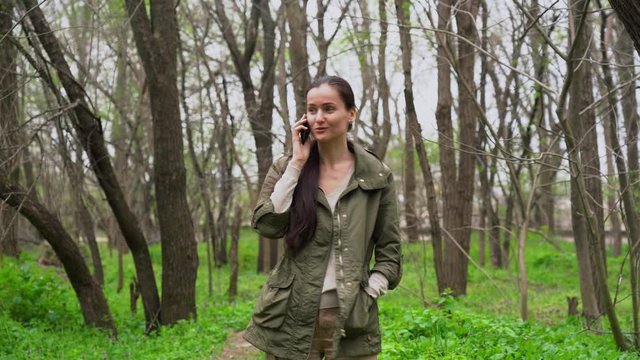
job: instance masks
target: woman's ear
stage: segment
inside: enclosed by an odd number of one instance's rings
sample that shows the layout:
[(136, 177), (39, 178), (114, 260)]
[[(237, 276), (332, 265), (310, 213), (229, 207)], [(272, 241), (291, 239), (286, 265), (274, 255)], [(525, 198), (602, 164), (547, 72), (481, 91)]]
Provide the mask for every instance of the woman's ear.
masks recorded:
[(350, 110), (349, 113), (350, 117), (349, 120), (352, 124), (354, 122), (357, 116), (357, 110), (354, 108)]

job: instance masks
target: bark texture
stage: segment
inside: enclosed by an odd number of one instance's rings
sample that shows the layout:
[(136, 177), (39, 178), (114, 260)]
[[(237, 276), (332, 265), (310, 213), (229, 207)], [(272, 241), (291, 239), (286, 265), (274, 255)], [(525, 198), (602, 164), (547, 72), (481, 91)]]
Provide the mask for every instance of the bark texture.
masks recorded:
[[(19, 179), (20, 146), (21, 130), (19, 124), (19, 106), (16, 58), (16, 50), (8, 40), (11, 36), (10, 32), (13, 25), (12, 17), (14, 5), (12, 1), (1, 1), (0, 6), (0, 37), (8, 36), (0, 44), (0, 174), (8, 174), (12, 182), (17, 183)], [(19, 254), (18, 237), (18, 216), (13, 208), (0, 204), (0, 258), (3, 254), (17, 258)]]
[[(452, 37), (437, 35), (438, 45), (438, 98), (436, 117), (439, 135), (440, 155), (440, 165), (442, 173), (443, 195), (443, 227), (446, 231), (447, 239), (444, 243), (443, 256), (443, 269), (438, 286), (440, 290), (451, 289), (454, 296), (466, 295), (468, 260), (467, 255), (469, 251), (471, 228), (472, 203), (474, 188), (476, 155), (473, 150), (476, 143), (477, 116), (475, 98), (474, 66), (475, 62), (475, 39), (476, 35), (475, 20), (479, 10), (480, 0), (457, 3), (456, 22), (458, 36), (469, 41), (458, 40), (456, 52), (452, 48)], [(458, 121), (459, 135), (455, 137), (452, 120), (451, 73), (450, 61), (454, 63), (457, 75), (458, 95)], [(453, 1), (443, 0), (438, 2), (438, 29), (447, 31), (451, 29)], [(459, 139), (457, 146), (454, 137)], [(452, 53), (457, 53), (454, 59)]]
[(138, 52), (144, 68), (149, 90), (153, 123), (153, 131), (154, 179), (162, 249), (162, 299), (160, 320), (162, 324), (173, 324), (180, 320), (196, 317), (195, 288), (198, 261), (194, 230), (186, 195), (186, 173), (183, 154), (183, 143), (177, 82), (177, 50), (178, 32), (176, 14), (176, 2), (172, 0), (156, 0), (151, 3), (149, 16), (143, 1), (127, 0), (126, 5)]
[(5, 203), (20, 212), (35, 227), (51, 246), (62, 264), (79, 301), (85, 324), (109, 330), (114, 336), (116, 331), (105, 296), (100, 286), (91, 275), (78, 247), (63, 227), (59, 220), (41, 204), (31, 196), (29, 196), (26, 190), (16, 186), (8, 184), (4, 178), (0, 176), (0, 199)]
[(85, 151), (89, 158), (91, 166), (106, 196), (113, 213), (117, 219), (123, 235), (132, 251), (137, 274), (140, 282), (146, 321), (150, 327), (156, 322), (160, 307), (157, 288), (147, 245), (145, 238), (140, 229), (138, 223), (125, 198), (119, 183), (115, 175), (106, 146), (99, 117), (92, 111), (86, 98), (87, 94), (74, 78), (69, 66), (64, 57), (62, 49), (56, 37), (35, 0), (23, 0), (29, 18), (41, 43), (49, 58), (71, 103), (77, 103), (74, 109), (73, 125)]

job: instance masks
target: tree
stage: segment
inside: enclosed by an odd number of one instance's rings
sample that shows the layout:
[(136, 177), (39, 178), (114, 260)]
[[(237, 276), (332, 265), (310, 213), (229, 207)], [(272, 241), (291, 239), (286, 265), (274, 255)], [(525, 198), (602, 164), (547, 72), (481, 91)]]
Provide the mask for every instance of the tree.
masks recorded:
[(100, 286), (91, 275), (78, 247), (63, 227), (59, 220), (25, 190), (17, 186), (7, 183), (4, 177), (0, 175), (0, 200), (18, 211), (34, 225), (51, 246), (62, 263), (66, 273), (79, 301), (85, 324), (109, 330), (112, 334), (116, 335), (116, 329), (112, 319), (106, 299)]
[[(0, 172), (8, 175), (12, 182), (18, 183), (20, 177), (19, 166), (21, 133), (18, 110), (19, 99), (16, 91), (18, 87), (17, 74), (17, 63), (16, 50), (8, 40), (13, 24), (12, 18), (13, 10), (13, 1), (2, 1), (0, 5), (0, 37), (8, 37), (4, 41), (0, 41), (0, 115), (0, 153)], [(19, 256), (18, 237), (18, 226), (17, 213), (11, 208), (0, 204), (0, 257), (4, 254), (15, 257)]]
[(441, 229), (434, 181), (423, 140), (421, 127), (418, 121), (414, 103), (411, 60), (412, 48), (409, 23), (409, 13), (408, 11), (410, 3), (406, 0), (395, 0), (395, 5), (398, 25), (400, 29), (400, 35), (402, 58), (402, 65), (404, 81), (404, 94), (406, 110), (406, 127), (410, 129), (413, 136), (413, 142), (415, 146), (423, 176), (427, 193), (427, 198), (432, 245), (434, 253), (434, 260), (436, 276), (438, 280), (438, 285), (440, 293), (445, 290), (440, 287), (443, 268), (442, 250), (443, 250)]
[[(146, 241), (126, 200), (116, 177), (111, 163), (110, 156), (106, 148), (100, 119), (90, 107), (86, 92), (73, 76), (70, 68), (63, 55), (62, 49), (56, 37), (35, 0), (22, 0), (34, 30), (24, 28), (27, 32), (36, 34), (64, 88), (67, 94), (69, 102), (73, 104), (73, 125), (83, 147), (88, 156), (93, 170), (106, 196), (113, 213), (117, 219), (122, 233), (132, 252), (139, 282), (140, 282), (146, 321), (150, 329), (154, 327), (160, 310), (160, 304), (154, 275)], [(49, 77), (48, 72), (31, 59), (30, 63), (53, 92), (56, 88)]]
[(163, 271), (162, 276), (162, 299), (160, 321), (164, 324), (172, 324), (180, 320), (196, 317), (195, 288), (198, 260), (194, 230), (186, 195), (186, 173), (183, 154), (183, 143), (177, 82), (177, 44), (179, 40), (177, 31), (176, 2), (172, 0), (155, 0), (151, 2), (149, 17), (144, 2), (136, 0), (127, 0), (126, 5), (138, 52), (144, 67), (148, 85), (153, 123), (154, 165), (154, 178), (161, 238)]
[[(582, 56), (589, 56), (589, 40), (591, 36), (591, 26), (586, 16), (580, 13), (585, 1), (574, 1), (572, 7), (576, 25), (582, 21), (586, 22), (581, 32), (577, 32), (577, 26), (572, 30), (574, 57), (569, 65), (575, 67), (569, 90), (570, 99), (568, 113), (568, 123), (572, 127), (575, 138), (582, 140), (578, 143), (579, 154), (583, 168), (579, 176), (583, 177), (589, 198), (581, 200), (575, 180), (572, 181), (571, 191), (572, 207), (572, 223), (580, 274), (584, 316), (591, 321), (597, 319), (604, 310), (601, 298), (600, 284), (595, 273), (596, 262), (605, 260), (595, 258), (596, 249), (592, 248), (591, 244), (598, 244), (600, 253), (604, 253), (604, 231), (602, 201), (602, 186), (600, 180), (600, 165), (598, 153), (598, 145), (595, 127), (595, 112), (588, 107), (593, 101), (593, 86), (590, 65), (587, 61), (582, 61)], [(597, 233), (593, 233), (588, 230), (584, 214), (580, 209), (580, 201), (590, 201), (590, 207), (594, 212), (594, 224), (597, 228)]]
[[(453, 38), (444, 34), (451, 29), (451, 13), (454, 3), (448, 0), (440, 0), (438, 4), (437, 66), (438, 70), (438, 98), (436, 114), (440, 152), (440, 167), (442, 172), (443, 196), (443, 203), (448, 205), (443, 208), (443, 229), (450, 235), (443, 245), (442, 259), (443, 269), (437, 285), (441, 291), (450, 288), (455, 296), (466, 295), (468, 260), (467, 255), (469, 251), (471, 228), (472, 205), (474, 186), (476, 156), (474, 152), (477, 120), (476, 116), (474, 72), (475, 56), (475, 39), (476, 35), (475, 20), (479, 10), (480, 0), (473, 0), (459, 3), (456, 14), (457, 34), (462, 39), (457, 42), (457, 56), (453, 57)], [(451, 75), (451, 63), (456, 68), (457, 80), (459, 92), (458, 99), (459, 136), (455, 137), (452, 118)], [(458, 146), (454, 139), (458, 138)]]
[[(258, 188), (260, 188), (273, 161), (272, 146), (273, 141), (271, 131), (273, 120), (275, 76), (275, 29), (276, 25), (271, 16), (268, 1), (253, 1), (246, 29), (244, 41), (244, 51), (240, 48), (223, 4), (221, 0), (216, 0), (215, 5), (215, 15), (225, 41), (229, 49), (236, 73), (241, 82), (244, 102), (250, 123), (256, 147), (256, 154), (258, 165)], [(283, 242), (271, 243), (269, 239), (261, 238), (260, 243), (258, 265), (258, 271), (266, 272), (275, 267)], [(256, 95), (256, 88), (251, 77), (251, 60), (255, 54), (259, 23), (262, 23), (262, 53), (263, 65), (261, 81), (259, 88), (259, 99)], [(204, 1), (203, 6), (208, 7)]]
[(609, 2), (618, 15), (620, 19), (634, 43), (637, 52), (640, 54), (640, 24), (638, 24), (637, 19), (640, 18), (640, 3), (633, 0), (610, 0)]

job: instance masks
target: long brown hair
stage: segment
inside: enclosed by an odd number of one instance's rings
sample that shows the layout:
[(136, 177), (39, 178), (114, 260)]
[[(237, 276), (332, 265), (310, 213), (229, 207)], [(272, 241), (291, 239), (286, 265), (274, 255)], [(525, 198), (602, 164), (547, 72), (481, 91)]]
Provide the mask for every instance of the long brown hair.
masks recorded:
[[(316, 197), (318, 186), (320, 167), (320, 161), (318, 147), (317, 143), (314, 143), (309, 156), (302, 170), (293, 195), (293, 199), (290, 211), (289, 230), (285, 239), (288, 248), (294, 252), (301, 249), (312, 240), (317, 226), (317, 206)], [(314, 80), (307, 89), (306, 93), (313, 89), (325, 84), (329, 85), (337, 91), (347, 110), (351, 110), (356, 108), (353, 90), (347, 81), (337, 76), (324, 76)]]

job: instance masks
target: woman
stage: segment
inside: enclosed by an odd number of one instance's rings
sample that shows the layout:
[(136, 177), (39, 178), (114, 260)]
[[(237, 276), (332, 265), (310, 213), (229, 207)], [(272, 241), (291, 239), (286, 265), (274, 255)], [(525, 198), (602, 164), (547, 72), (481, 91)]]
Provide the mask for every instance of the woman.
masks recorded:
[[(271, 238), (285, 237), (286, 247), (285, 253), (271, 273), (257, 301), (252, 319), (244, 335), (246, 340), (267, 353), (267, 359), (377, 359), (381, 343), (376, 298), (398, 285), (401, 275), (401, 251), (396, 198), (392, 174), (388, 167), (365, 149), (348, 141), (347, 133), (352, 127), (357, 114), (353, 92), (348, 82), (339, 77), (329, 76), (316, 79), (307, 90), (307, 114), (293, 125), (293, 154), (276, 160), (266, 177), (251, 224), (261, 235)], [(368, 265), (375, 252), (375, 262), (371, 270)], [(312, 135), (306, 139), (305, 131)]]

